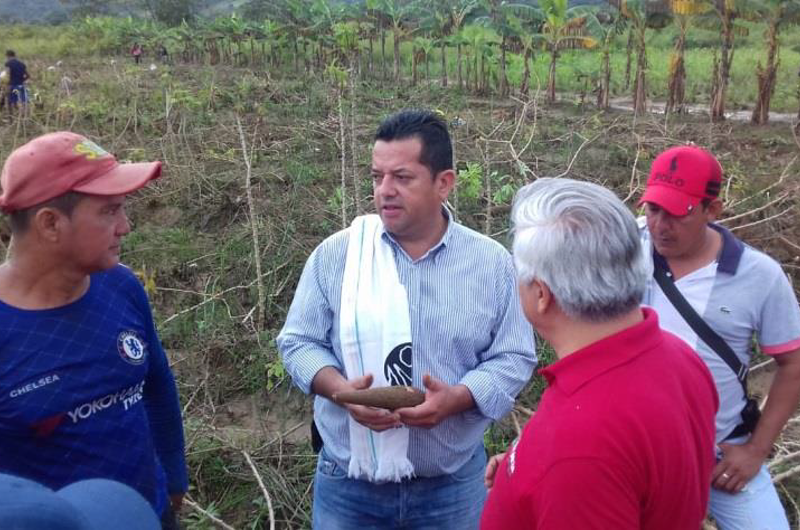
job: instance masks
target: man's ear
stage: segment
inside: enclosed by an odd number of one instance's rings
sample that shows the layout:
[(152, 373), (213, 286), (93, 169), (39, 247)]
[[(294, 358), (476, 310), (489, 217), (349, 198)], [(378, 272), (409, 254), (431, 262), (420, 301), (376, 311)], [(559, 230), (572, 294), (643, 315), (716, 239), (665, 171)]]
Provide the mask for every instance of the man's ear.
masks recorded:
[(546, 284), (538, 280), (533, 280), (537, 294), (536, 301), (538, 313), (543, 314), (550, 309), (554, 301), (552, 292)]
[(718, 219), (721, 215), (724, 209), (723, 201), (718, 198), (711, 201), (711, 202), (706, 209), (706, 214), (709, 222), (712, 222)]
[(455, 185), (456, 177), (456, 173), (452, 168), (438, 173), (436, 177), (436, 192), (443, 203), (448, 197)]
[(40, 209), (36, 212), (31, 220), (30, 229), (36, 232), (39, 238), (51, 243), (55, 243), (59, 241), (65, 226), (67, 219), (63, 212), (51, 207), (45, 207)]

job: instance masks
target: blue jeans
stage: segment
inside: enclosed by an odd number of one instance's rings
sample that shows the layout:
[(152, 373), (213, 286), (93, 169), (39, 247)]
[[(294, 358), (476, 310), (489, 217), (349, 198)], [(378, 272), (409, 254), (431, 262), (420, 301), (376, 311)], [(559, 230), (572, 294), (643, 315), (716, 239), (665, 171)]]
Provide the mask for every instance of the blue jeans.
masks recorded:
[(367, 481), (347, 478), (347, 472), (326, 456), (324, 448), (320, 453), (314, 484), (313, 517), (313, 528), (319, 530), (333, 530), (448, 529), (468, 530), (477, 529), (487, 492), (482, 480), (487, 460), (485, 449), (481, 445), (466, 464), (453, 474), (430, 478), (415, 478), (396, 483), (373, 484)]
[(720, 530), (789, 530), (789, 523), (766, 465), (762, 465), (761, 469), (747, 484), (741, 492), (733, 494), (713, 488), (711, 490), (709, 511), (714, 518)]
[(28, 99), (27, 96), (27, 90), (24, 84), (20, 85), (10, 85), (9, 96), (9, 101), (11, 105), (15, 105), (19, 102), (26, 103)]

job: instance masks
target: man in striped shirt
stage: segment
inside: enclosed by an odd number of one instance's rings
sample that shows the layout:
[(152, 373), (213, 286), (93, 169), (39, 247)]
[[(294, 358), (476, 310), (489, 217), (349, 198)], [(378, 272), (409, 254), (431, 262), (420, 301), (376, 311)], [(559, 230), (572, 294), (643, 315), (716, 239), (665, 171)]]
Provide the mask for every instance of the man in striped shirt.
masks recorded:
[[(315, 528), (476, 528), (487, 492), (482, 482), (486, 458), (482, 437), (488, 424), (509, 412), (519, 391), (528, 380), (536, 363), (532, 329), (521, 312), (510, 255), (500, 244), (455, 222), (443, 204), (455, 184), (451, 141), (444, 121), (428, 111), (403, 111), (387, 118), (377, 130), (371, 163), (375, 205), (383, 225), (381, 240), (391, 248), (399, 279), (407, 292), (412, 342), (410, 379), (414, 387), (425, 389), (425, 402), (419, 406), (391, 411), (355, 405), (339, 405), (330, 399), (336, 392), (370, 387), (373, 376), (347, 377), (344, 370), (339, 320), (349, 230), (340, 231), (319, 244), (307, 261), (283, 330), (277, 340), (286, 368), (302, 391), (315, 394), (315, 417), (323, 442), (315, 480), (313, 518)], [(403, 426), (409, 429), (407, 456), (414, 468), (414, 478), (379, 483), (347, 475), (352, 452), (347, 425), (351, 418), (376, 433)]]

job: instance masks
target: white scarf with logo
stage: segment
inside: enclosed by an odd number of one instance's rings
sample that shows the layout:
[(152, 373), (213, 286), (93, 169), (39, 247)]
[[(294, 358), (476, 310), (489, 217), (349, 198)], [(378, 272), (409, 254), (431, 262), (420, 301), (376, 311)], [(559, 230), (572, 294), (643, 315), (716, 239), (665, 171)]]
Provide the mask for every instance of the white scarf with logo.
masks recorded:
[[(340, 338), (346, 378), (350, 379), (370, 373), (374, 376), (372, 387), (387, 387), (393, 382), (411, 384), (404, 376), (398, 377), (387, 358), (401, 346), (410, 348), (411, 330), (407, 291), (400, 281), (391, 245), (382, 239), (383, 225), (379, 215), (365, 215), (354, 219), (350, 228), (342, 290), (340, 314)], [(349, 417), (350, 449), (351, 453), (348, 476), (375, 482), (399, 481), (413, 475), (414, 469), (407, 455), (409, 431), (406, 427), (391, 429), (378, 433), (363, 426)]]

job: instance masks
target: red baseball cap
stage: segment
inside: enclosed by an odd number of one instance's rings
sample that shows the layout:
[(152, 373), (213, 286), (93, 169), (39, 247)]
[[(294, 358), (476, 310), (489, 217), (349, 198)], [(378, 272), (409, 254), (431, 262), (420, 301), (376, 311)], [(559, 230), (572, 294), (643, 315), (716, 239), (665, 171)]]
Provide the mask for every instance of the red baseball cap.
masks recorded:
[(668, 149), (657, 156), (653, 162), (645, 191), (639, 202), (640, 205), (646, 202), (656, 204), (674, 216), (683, 216), (692, 212), (703, 199), (713, 199), (718, 198), (722, 182), (722, 167), (712, 154), (705, 150), (695, 146), (679, 146)]
[(5, 214), (31, 207), (72, 191), (95, 195), (124, 195), (137, 190), (161, 174), (161, 162), (130, 163), (120, 164), (114, 157), (99, 146), (85, 137), (71, 132), (54, 132), (36, 138), (13, 151), (6, 160), (0, 178), (2, 193), (0, 197), (0, 208)]

